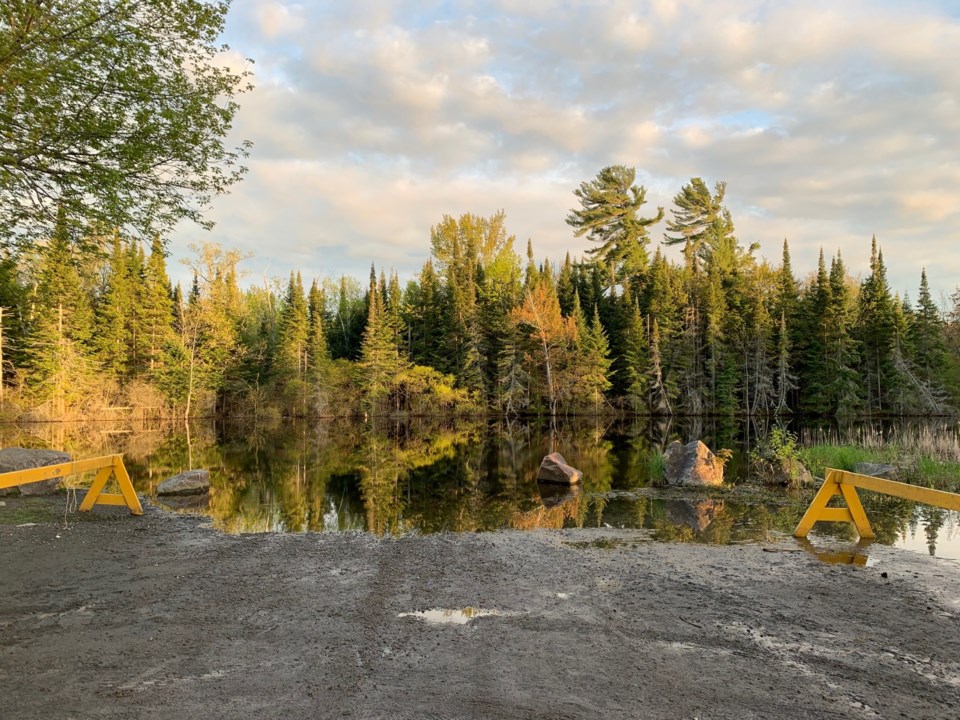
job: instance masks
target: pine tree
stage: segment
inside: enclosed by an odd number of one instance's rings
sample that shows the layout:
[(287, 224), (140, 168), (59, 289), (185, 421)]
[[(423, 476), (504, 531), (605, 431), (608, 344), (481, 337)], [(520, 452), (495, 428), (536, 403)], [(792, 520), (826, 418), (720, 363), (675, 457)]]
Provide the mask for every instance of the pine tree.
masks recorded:
[(96, 308), (96, 332), (94, 336), (95, 352), (100, 365), (110, 378), (120, 381), (126, 379), (132, 360), (131, 346), (133, 340), (131, 322), (135, 309), (134, 284), (128, 261), (127, 250), (119, 232), (115, 232), (111, 239), (111, 251), (105, 279), (105, 285)]
[(574, 394), (582, 403), (592, 408), (595, 413), (599, 413), (601, 404), (605, 401), (604, 394), (612, 386), (608, 376), (611, 368), (610, 351), (605, 331), (601, 323), (597, 306), (595, 305), (591, 320), (587, 320), (580, 305), (579, 297), (575, 295), (572, 315), (576, 331), (576, 345), (570, 364), (575, 380), (573, 384)]
[(322, 377), (322, 372), (328, 359), (328, 352), (325, 329), (325, 296), (316, 278), (312, 282), (308, 297), (308, 310), (309, 320), (307, 342), (308, 374), (311, 383), (316, 384)]
[(568, 251), (561, 266), (557, 281), (557, 291), (561, 312), (565, 316), (569, 316), (573, 310), (574, 301), (574, 297), (577, 293), (577, 287), (575, 281), (575, 276), (574, 267)]
[(287, 398), (292, 413), (302, 416), (306, 414), (308, 390), (307, 380), (308, 364), (308, 344), (310, 332), (309, 310), (300, 273), (291, 272), (280, 315), (276, 368), (282, 392)]
[(29, 335), (25, 340), (24, 375), (27, 387), (35, 402), (44, 406), (52, 417), (61, 418), (103, 387), (97, 385), (96, 366), (89, 350), (94, 324), (90, 293), (80, 270), (83, 259), (75, 241), (71, 238), (66, 221), (61, 213), (54, 235), (41, 254), (33, 293)]
[(649, 392), (650, 350), (642, 316), (640, 310), (638, 301), (634, 301), (624, 337), (625, 357), (625, 383), (626, 387), (625, 398), (631, 409), (635, 412), (643, 412), (647, 410)]
[(635, 282), (646, 273), (648, 262), (649, 227), (660, 222), (664, 214), (663, 208), (659, 208), (656, 217), (644, 218), (638, 216), (639, 209), (646, 203), (646, 188), (634, 184), (636, 170), (620, 165), (604, 167), (593, 181), (584, 181), (574, 193), (580, 204), (580, 208), (569, 213), (565, 222), (574, 228), (575, 237), (587, 236), (599, 245), (586, 251), (605, 265), (615, 267), (617, 282)]
[(856, 368), (858, 360), (857, 344), (850, 334), (850, 295), (844, 263), (839, 251), (831, 263), (829, 303), (822, 320), (822, 334), (824, 341), (825, 381), (826, 385), (825, 402), (827, 412), (840, 416), (853, 414), (859, 411), (862, 403), (862, 388)]
[(368, 315), (363, 340), (359, 365), (364, 396), (364, 403), (369, 413), (376, 414), (389, 411), (391, 406), (391, 396), (394, 392), (398, 379), (398, 372), (405, 364), (398, 348), (394, 341), (394, 333), (389, 324), (383, 301), (376, 283), (372, 279), (370, 290)]
[(921, 273), (920, 286), (916, 310), (913, 314), (909, 329), (909, 334), (912, 347), (911, 359), (919, 380), (929, 384), (939, 384), (946, 368), (946, 353), (944, 341), (944, 323), (939, 310), (932, 299), (925, 269)]
[(818, 268), (816, 278), (812, 285), (808, 287), (801, 301), (800, 311), (803, 328), (801, 335), (805, 344), (800, 348), (802, 361), (798, 369), (800, 380), (802, 409), (816, 413), (828, 413), (831, 409), (832, 404), (827, 387), (831, 381), (826, 361), (827, 348), (826, 325), (826, 318), (831, 306), (832, 292), (824, 254), (821, 248), (818, 260)]
[(145, 267), (142, 290), (139, 294), (139, 314), (146, 369), (153, 372), (161, 356), (161, 349), (171, 339), (173, 331), (172, 324), (174, 312), (174, 301), (172, 296), (169, 278), (167, 274), (164, 247), (159, 237), (155, 237), (151, 245), (151, 251)]
[(726, 182), (715, 183), (715, 193), (711, 194), (705, 182), (700, 178), (692, 178), (673, 199), (677, 209), (671, 210), (674, 218), (666, 224), (668, 233), (663, 241), (668, 245), (684, 244), (695, 274), (699, 273), (703, 264), (709, 264), (717, 254), (728, 252), (737, 243), (733, 237), (733, 223), (729, 212), (723, 205), (726, 188)]
[(883, 256), (874, 236), (871, 247), (870, 274), (862, 284), (859, 296), (858, 321), (858, 338), (861, 348), (861, 370), (866, 392), (867, 410), (881, 412), (888, 410), (887, 403), (888, 397), (900, 380), (892, 358), (895, 345), (894, 306), (887, 280)]

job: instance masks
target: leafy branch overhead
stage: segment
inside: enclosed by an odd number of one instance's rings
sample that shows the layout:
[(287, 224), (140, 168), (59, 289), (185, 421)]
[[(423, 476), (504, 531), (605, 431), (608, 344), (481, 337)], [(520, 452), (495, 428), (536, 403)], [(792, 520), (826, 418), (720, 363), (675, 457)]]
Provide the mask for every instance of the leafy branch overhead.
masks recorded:
[(0, 233), (28, 241), (51, 235), (59, 209), (65, 217), (107, 227), (122, 227), (148, 236), (169, 228), (184, 218), (209, 227), (202, 215), (213, 197), (223, 193), (242, 176), (250, 143), (241, 142), (233, 148), (227, 140), (238, 105), (235, 98), (249, 88), (250, 70), (231, 68), (222, 57), (227, 48), (217, 44), (229, 6), (228, 0), (205, 2), (198, 0), (8, 0), (0, 13)]

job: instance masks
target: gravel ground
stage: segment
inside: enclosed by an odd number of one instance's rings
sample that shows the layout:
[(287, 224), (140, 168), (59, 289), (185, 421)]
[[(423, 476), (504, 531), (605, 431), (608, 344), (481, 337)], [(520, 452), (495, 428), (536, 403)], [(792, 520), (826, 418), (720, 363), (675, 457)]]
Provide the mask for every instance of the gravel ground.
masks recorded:
[[(710, 546), (653, 543), (642, 531), (543, 531), (377, 538), (363, 533), (227, 536), (203, 526), (203, 520), (152, 509), (134, 519), (118, 508), (99, 508), (89, 515), (65, 514), (62, 498), (8, 498), (0, 510), (0, 719), (41, 718), (744, 718), (959, 718), (960, 708), (960, 564), (885, 547), (869, 547), (870, 566), (825, 564), (788, 537), (764, 545)], [(454, 613), (432, 622), (421, 610), (474, 608), (473, 618), (458, 624)]]

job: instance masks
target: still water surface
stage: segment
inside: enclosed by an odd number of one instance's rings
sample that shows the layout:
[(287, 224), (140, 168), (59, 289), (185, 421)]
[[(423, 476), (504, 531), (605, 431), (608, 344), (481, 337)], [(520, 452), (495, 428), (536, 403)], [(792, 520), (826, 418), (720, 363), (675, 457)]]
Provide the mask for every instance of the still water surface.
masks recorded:
[[(746, 454), (765, 429), (746, 422), (654, 421), (647, 419), (612, 422), (593, 420), (545, 424), (465, 421), (374, 424), (338, 420), (309, 423), (281, 422), (228, 428), (209, 422), (178, 428), (103, 424), (76, 426), (62, 424), (0, 427), (1, 444), (65, 448), (77, 457), (121, 451), (138, 491), (150, 498), (165, 478), (189, 468), (204, 467), (211, 471), (212, 489), (208, 500), (186, 499), (164, 503), (173, 510), (206, 514), (215, 528), (231, 533), (367, 531), (380, 534), (493, 531), (507, 529), (611, 527), (636, 530), (630, 542), (662, 541), (716, 543), (765, 542), (791, 534), (814, 491), (771, 490), (746, 482)], [(879, 542), (960, 561), (960, 518), (959, 514), (860, 492)], [(685, 440), (701, 436), (712, 448), (727, 447), (735, 451), (726, 471), (732, 489), (701, 491), (651, 487), (651, 456), (673, 439)], [(537, 484), (536, 473), (543, 456), (554, 449), (584, 473), (583, 487), (571, 489)], [(838, 549), (834, 561), (865, 563), (870, 551), (854, 547), (855, 534), (844, 524), (819, 524), (814, 545)]]

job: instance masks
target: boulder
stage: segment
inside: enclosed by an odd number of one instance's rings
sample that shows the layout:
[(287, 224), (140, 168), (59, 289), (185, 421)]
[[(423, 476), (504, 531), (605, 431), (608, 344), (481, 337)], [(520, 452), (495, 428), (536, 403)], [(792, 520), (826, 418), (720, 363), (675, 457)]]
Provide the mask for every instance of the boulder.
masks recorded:
[(559, 453), (555, 452), (545, 456), (539, 468), (537, 478), (538, 482), (563, 484), (572, 485), (580, 482), (582, 478), (582, 472), (568, 465), (563, 457)]
[(884, 479), (895, 480), (900, 469), (895, 466), (879, 463), (859, 462), (854, 465), (853, 473), (872, 476)]
[[(0, 452), (0, 473), (10, 472), (64, 463), (72, 460), (70, 455), (61, 451), (41, 449), (13, 448), (2, 448)], [(54, 478), (49, 480), (21, 485), (17, 487), (21, 495), (45, 495), (55, 493), (59, 488), (62, 478)], [(14, 488), (0, 490), (0, 496), (14, 494)]]
[(798, 460), (794, 458), (779, 458), (775, 459), (763, 459), (751, 461), (751, 469), (754, 474), (761, 479), (764, 484), (796, 488), (813, 484), (813, 477), (811, 472)]
[(702, 441), (696, 440), (684, 445), (674, 440), (664, 454), (664, 484), (674, 486), (715, 486), (723, 484), (724, 466), (723, 462)]
[(205, 469), (195, 469), (181, 473), (162, 482), (157, 489), (157, 496), (164, 496), (187, 495), (202, 494), (208, 492), (210, 484), (210, 478), (209, 471)]

